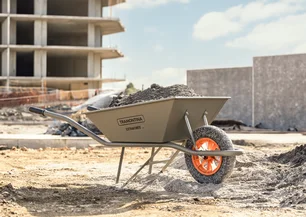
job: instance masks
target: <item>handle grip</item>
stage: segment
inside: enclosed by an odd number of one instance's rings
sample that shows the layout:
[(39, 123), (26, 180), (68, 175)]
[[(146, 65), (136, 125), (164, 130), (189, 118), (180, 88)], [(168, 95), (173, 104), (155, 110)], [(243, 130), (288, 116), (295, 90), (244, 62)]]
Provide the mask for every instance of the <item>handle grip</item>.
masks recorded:
[(92, 106), (88, 106), (87, 109), (89, 111), (95, 111), (99, 110), (99, 108)]
[(44, 115), (44, 111), (46, 110), (34, 107), (30, 107), (29, 110), (30, 112), (35, 113), (40, 115)]

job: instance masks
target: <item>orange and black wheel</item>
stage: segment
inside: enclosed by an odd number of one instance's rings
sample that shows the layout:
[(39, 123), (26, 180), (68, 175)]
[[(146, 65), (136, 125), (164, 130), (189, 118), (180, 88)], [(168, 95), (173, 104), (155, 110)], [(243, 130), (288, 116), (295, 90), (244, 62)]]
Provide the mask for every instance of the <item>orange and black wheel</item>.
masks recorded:
[[(226, 178), (230, 176), (234, 168), (236, 160), (235, 156), (228, 157), (216, 156), (202, 156), (192, 155), (185, 153), (185, 161), (188, 169), (190, 173), (197, 182), (202, 183), (211, 183), (218, 184), (222, 182)], [(225, 132), (219, 128), (212, 126), (205, 126), (197, 129), (193, 132), (195, 140), (195, 144), (194, 145), (191, 139), (187, 139), (186, 147), (192, 150), (204, 151), (225, 150), (233, 150), (233, 145), (231, 141)]]

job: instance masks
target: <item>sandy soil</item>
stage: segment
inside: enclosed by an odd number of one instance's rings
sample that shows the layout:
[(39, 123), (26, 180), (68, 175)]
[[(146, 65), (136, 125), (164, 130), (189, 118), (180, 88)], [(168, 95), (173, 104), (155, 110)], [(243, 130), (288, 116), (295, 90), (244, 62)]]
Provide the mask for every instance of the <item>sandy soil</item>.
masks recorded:
[(20, 125), (16, 124), (12, 125), (5, 125), (0, 123), (0, 134), (36, 134), (34, 135), (40, 134), (44, 134), (46, 131), (48, 127), (48, 124), (34, 125), (29, 126), (27, 125)]
[[(138, 148), (127, 148), (123, 168), (119, 184), (115, 183), (120, 152), (120, 148), (86, 149), (68, 149), (22, 150), (18, 149), (0, 151), (0, 216), (158, 216), (206, 216), (210, 214), (217, 216), (306, 216), (306, 184), (306, 171), (305, 164), (295, 167), (270, 161), (268, 157), (276, 153), (281, 153), (292, 149), (297, 145), (247, 143), (236, 147), (245, 148), (246, 154), (238, 157), (236, 167), (231, 177), (220, 185), (201, 185), (195, 182), (186, 169), (182, 153), (178, 156), (173, 164), (169, 167), (165, 173), (159, 174), (163, 164), (154, 165), (152, 174), (148, 175), (148, 167), (143, 170), (133, 181), (123, 188), (121, 187), (150, 156), (150, 149)], [(171, 156), (174, 150), (166, 149), (159, 154), (155, 160), (162, 160)]]

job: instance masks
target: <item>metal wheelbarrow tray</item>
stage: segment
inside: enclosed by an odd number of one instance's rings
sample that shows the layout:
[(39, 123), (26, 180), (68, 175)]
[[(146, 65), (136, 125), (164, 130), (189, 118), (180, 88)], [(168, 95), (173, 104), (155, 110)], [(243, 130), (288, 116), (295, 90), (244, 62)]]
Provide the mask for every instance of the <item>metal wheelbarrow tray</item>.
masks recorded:
[[(228, 137), (225, 132), (218, 128), (210, 125), (225, 104), (229, 97), (174, 97), (169, 98), (104, 109), (96, 109), (88, 106), (89, 112), (84, 113), (105, 136), (109, 141), (103, 139), (70, 118), (66, 116), (53, 112), (34, 107), (30, 107), (29, 111), (42, 115), (65, 121), (101, 144), (114, 147), (123, 147), (122, 151), (117, 179), (119, 178), (124, 151), (124, 147), (145, 147), (160, 148), (155, 152), (153, 149), (151, 157), (144, 166), (153, 161), (153, 158), (162, 147), (174, 148), (178, 151), (173, 155), (172, 161), (179, 151), (184, 152), (186, 164), (191, 175), (200, 183), (220, 183), (231, 174), (235, 164), (236, 156), (243, 154), (242, 150), (234, 149), (231, 141)], [(183, 141), (183, 146), (173, 142)]]

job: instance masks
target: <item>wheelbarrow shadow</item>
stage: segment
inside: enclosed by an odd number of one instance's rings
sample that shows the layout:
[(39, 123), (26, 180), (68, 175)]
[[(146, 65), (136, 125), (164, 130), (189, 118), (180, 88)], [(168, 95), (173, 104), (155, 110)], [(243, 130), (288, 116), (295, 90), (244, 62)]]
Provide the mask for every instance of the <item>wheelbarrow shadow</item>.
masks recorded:
[(118, 214), (128, 212), (128, 211), (138, 209), (145, 205), (150, 204), (167, 202), (168, 198), (170, 201), (174, 196), (151, 192), (142, 192), (138, 190), (123, 189), (118, 187), (96, 184), (58, 184), (56, 185), (51, 185), (50, 188), (24, 187), (18, 188), (14, 188), (10, 185), (2, 186), (0, 189), (0, 193), (7, 192), (5, 200), (16, 203), (20, 206), (26, 208), (29, 213), (34, 216), (75, 216), (111, 214)]

